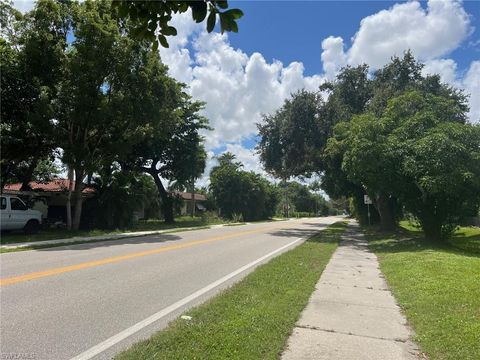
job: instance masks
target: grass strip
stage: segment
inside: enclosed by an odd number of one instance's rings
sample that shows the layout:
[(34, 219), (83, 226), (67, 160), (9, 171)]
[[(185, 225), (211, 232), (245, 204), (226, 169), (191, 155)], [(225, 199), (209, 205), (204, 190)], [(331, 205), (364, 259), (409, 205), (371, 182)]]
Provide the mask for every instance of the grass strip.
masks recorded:
[(135, 238), (152, 237), (160, 237), (163, 235), (182, 232), (195, 231), (199, 230), (210, 229), (210, 226), (197, 226), (199, 227), (187, 228), (180, 228), (171, 230), (167, 230), (163, 232), (158, 234), (154, 234), (136, 235), (129, 237), (122, 236), (122, 237), (108, 239), (90, 240), (87, 241), (83, 240), (65, 242), (54, 244), (33, 244), (29, 246), (18, 247), (12, 248), (0, 248), (0, 254), (5, 253), (33, 250), (46, 249), (75, 245), (84, 244), (94, 244), (98, 243), (118, 241)]
[(427, 242), (420, 231), (413, 231), (404, 224), (404, 228), (397, 234), (370, 233), (370, 246), (379, 257), (381, 268), (394, 295), (405, 313), (410, 324), (414, 328), (416, 335), (415, 340), (430, 359), (447, 360), (452, 359), (480, 359), (480, 251), (480, 228), (460, 228), (450, 240), (448, 244), (438, 244)]
[(26, 234), (22, 231), (1, 234), (0, 243), (3, 245), (14, 243), (31, 242), (49, 240), (65, 239), (75, 237), (86, 237), (112, 235), (123, 233), (142, 231), (171, 230), (180, 228), (201, 227), (228, 223), (228, 220), (218, 219), (207, 219), (199, 217), (192, 218), (188, 216), (176, 217), (174, 224), (167, 224), (161, 220), (142, 220), (136, 225), (130, 229), (104, 230), (99, 229), (72, 231), (64, 229), (50, 229), (42, 230), (36, 234)]
[(337, 222), (302, 244), (259, 267), (241, 281), (204, 304), (187, 312), (186, 315), (191, 316), (191, 320), (177, 319), (170, 323), (168, 327), (154, 335), (149, 339), (136, 344), (126, 351), (116, 356), (115, 360), (141, 359), (278, 359), (294, 326), (314, 289), (316, 283), (335, 249), (346, 226), (346, 222)]

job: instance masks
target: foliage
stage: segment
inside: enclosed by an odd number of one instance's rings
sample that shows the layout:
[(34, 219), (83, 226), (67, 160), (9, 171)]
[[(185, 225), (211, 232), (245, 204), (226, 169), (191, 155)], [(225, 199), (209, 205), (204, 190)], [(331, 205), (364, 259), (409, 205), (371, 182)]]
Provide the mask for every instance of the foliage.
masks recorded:
[(369, 113), (355, 117), (350, 123), (340, 124), (342, 133), (348, 127), (344, 143), (345, 148), (343, 168), (351, 180), (362, 183), (370, 193), (385, 193), (399, 198), (407, 209), (419, 219), (428, 239), (438, 239), (454, 230), (462, 216), (476, 214), (480, 200), (480, 127), (463, 123), (462, 107), (457, 104), (455, 99), (432, 95), (428, 92), (412, 91), (389, 100), (383, 116), (378, 118)]
[(104, 229), (123, 229), (130, 228), (135, 224), (134, 213), (143, 209), (159, 208), (158, 193), (155, 185), (149, 176), (140, 174), (123, 172), (118, 169), (106, 169), (94, 178), (94, 186), (97, 192), (97, 196), (93, 200), (94, 204), (89, 204), (91, 208), (89, 212), (90, 219), (93, 220), (93, 224), (88, 224), (92, 227)]
[[(290, 215), (296, 216), (292, 214), (295, 212), (307, 213), (311, 215), (316, 214), (324, 216), (329, 214), (330, 210), (325, 199), (320, 195), (312, 192), (311, 186), (305, 185), (298, 182), (293, 181), (291, 182), (282, 182), (278, 184), (278, 192), (280, 196), (280, 200), (277, 213), (282, 214), (285, 212), (283, 210), (288, 204)], [(313, 187), (316, 189), (315, 184)]]
[[(167, 75), (167, 69), (161, 62), (157, 51), (152, 51), (150, 43), (132, 38), (134, 24), (127, 19), (119, 23), (118, 12), (112, 8), (111, 1), (60, 2), (42, 0), (35, 4), (34, 9), (23, 17), (8, 6), (2, 4), (1, 25), (7, 24), (0, 41), (2, 68), (2, 181), (13, 177), (31, 180), (38, 162), (50, 158), (53, 149), (60, 148), (63, 162), (76, 173), (74, 227), (78, 229), (81, 216), (83, 178), (114, 164), (120, 164), (122, 171), (139, 173), (145, 171), (153, 177), (161, 197), (167, 221), (173, 221), (173, 200), (165, 190), (159, 177), (184, 183), (191, 182), (203, 172), (206, 156), (198, 130), (206, 128), (206, 120), (198, 114), (204, 104), (192, 101), (185, 91), (185, 86)], [(155, 9), (156, 4), (134, 3), (131, 8), (146, 6)], [(67, 44), (67, 32), (74, 40)]]
[(203, 1), (144, 1), (118, 0), (113, 2), (113, 6), (118, 9), (118, 15), (122, 18), (127, 18), (135, 25), (131, 30), (133, 35), (140, 39), (145, 39), (154, 43), (153, 50), (156, 51), (158, 47), (158, 41), (164, 47), (169, 48), (166, 36), (173, 36), (177, 35), (177, 29), (170, 24), (173, 15), (184, 13), (190, 10), (193, 20), (197, 23), (201, 23), (207, 18), (206, 28), (209, 33), (213, 31), (218, 17), (220, 21), (220, 26), (221, 32), (227, 31), (238, 32), (237, 20), (243, 16), (243, 12), (239, 9), (228, 9), (228, 1), (211, 0)]
[(313, 93), (302, 90), (292, 95), (291, 99), (287, 99), (281, 108), (271, 115), (264, 115), (262, 124), (258, 124), (260, 140), (257, 146), (262, 164), (268, 172), (277, 177), (285, 180), (293, 176), (306, 175), (319, 168), (320, 152), (326, 140), (325, 126), (323, 126), (321, 112), (323, 101), (318, 93)]
[(21, 181), (23, 190), (27, 188), (38, 162), (50, 158), (55, 147), (53, 132), (54, 103), (57, 95), (57, 86), (62, 74), (62, 64), (66, 47), (66, 36), (69, 25), (69, 17), (66, 5), (48, 0), (42, 0), (37, 3), (33, 11), (23, 16), (9, 4), (4, 2), (0, 3), (0, 20), (2, 27), (0, 42), (1, 90), (2, 145), (1, 168), (2, 185), (13, 181)]
[[(448, 234), (463, 216), (476, 210), (479, 201), (478, 176), (478, 127), (465, 125), (467, 108), (465, 94), (440, 82), (439, 76), (422, 76), (422, 66), (409, 51), (401, 57), (393, 57), (390, 62), (370, 76), (366, 65), (343, 68), (334, 81), (322, 85), (320, 90), (329, 93), (326, 102), (318, 94), (301, 92), (293, 95), (276, 114), (264, 116), (264, 124), (258, 126), (261, 138), (259, 147), (260, 157), (267, 171), (283, 179), (291, 175), (310, 176), (313, 172), (321, 175), (322, 188), (333, 198), (347, 196), (352, 198), (352, 213), (364, 224), (367, 219), (367, 208), (363, 203), (363, 196), (367, 193), (374, 202), (370, 212), (374, 221), (379, 219), (384, 229), (393, 229), (402, 215), (403, 207), (418, 217), (428, 237), (440, 238), (440, 227)], [(303, 111), (288, 112), (296, 101), (306, 104)], [(316, 143), (311, 141), (310, 134), (315, 134)], [(313, 100), (305, 103), (305, 98)]]
[(259, 175), (252, 172), (248, 172), (241, 170), (243, 165), (235, 160), (235, 156), (227, 152), (218, 158), (219, 165), (213, 168), (210, 174), (210, 190), (214, 197), (222, 217), (231, 219), (235, 216), (241, 215), (244, 221), (250, 221), (271, 218), (274, 214), (278, 200), (278, 196), (275, 187)]
[(128, 145), (117, 149), (119, 161), (127, 168), (145, 172), (152, 176), (156, 184), (162, 200), (162, 210), (166, 222), (173, 222), (173, 216), (174, 198), (165, 188), (160, 178), (169, 181), (176, 180), (180, 185), (188, 184), (203, 173), (206, 159), (206, 154), (199, 131), (208, 128), (207, 119), (199, 114), (203, 107), (203, 103), (195, 101), (184, 91), (184, 86), (166, 75), (166, 67), (161, 64), (157, 53), (150, 53), (148, 62), (137, 80), (137, 85), (144, 96), (135, 99), (131, 98), (132, 104), (127, 133)]

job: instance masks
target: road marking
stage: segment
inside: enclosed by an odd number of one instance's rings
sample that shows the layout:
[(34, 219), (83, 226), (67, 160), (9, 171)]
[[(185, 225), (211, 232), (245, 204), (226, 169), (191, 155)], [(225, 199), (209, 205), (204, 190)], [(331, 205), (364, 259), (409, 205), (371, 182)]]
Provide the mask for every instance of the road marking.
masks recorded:
[(68, 266), (49, 269), (45, 270), (12, 277), (0, 279), (0, 287), (6, 286), (45, 277), (47, 277), (74, 271), (123, 261), (146, 256), (189, 247), (227, 239), (234, 238), (239, 236), (263, 232), (279, 228), (276, 226), (257, 230), (251, 230), (200, 240), (193, 241), (185, 243), (169, 245), (154, 249), (118, 256), (92, 261), (77, 264)]
[(249, 263), (225, 276), (197, 291), (165, 308), (145, 319), (124, 330), (117, 334), (98, 344), (71, 359), (72, 360), (87, 360), (92, 358), (108, 349), (132, 335), (162, 318), (192, 301), (198, 298), (213, 289), (261, 262), (291, 246), (303, 240), (303, 237), (295, 240)]

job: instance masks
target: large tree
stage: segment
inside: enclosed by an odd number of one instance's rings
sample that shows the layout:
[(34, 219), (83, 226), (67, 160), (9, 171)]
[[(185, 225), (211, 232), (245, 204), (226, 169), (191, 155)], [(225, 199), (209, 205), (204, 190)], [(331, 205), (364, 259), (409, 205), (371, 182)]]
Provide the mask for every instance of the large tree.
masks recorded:
[(75, 198), (73, 224), (73, 229), (78, 229), (81, 221), (83, 181), (86, 176), (97, 169), (108, 154), (108, 149), (115, 140), (111, 137), (114, 118), (111, 113), (111, 91), (116, 90), (111, 88), (117, 66), (120, 61), (123, 47), (128, 46), (125, 42), (126, 36), (122, 37), (115, 18), (111, 14), (110, 4), (106, 1), (87, 1), (81, 4), (73, 3), (70, 8), (72, 16), (71, 30), (74, 39), (65, 55), (66, 59), (63, 69), (63, 76), (59, 86), (58, 109), (56, 122), (57, 140), (63, 151), (62, 160), (75, 173)]
[(28, 184), (32, 179), (39, 162), (44, 162), (53, 157), (53, 151), (56, 145), (53, 134), (54, 124), (56, 117), (54, 106), (57, 95), (58, 85), (62, 77), (62, 69), (65, 58), (65, 50), (67, 46), (66, 36), (70, 25), (68, 6), (51, 0), (40, 0), (32, 11), (23, 16), (9, 4), (4, 2), (0, 3), (0, 20), (2, 28), (0, 42), (1, 89), (2, 145), (1, 168), (2, 183), (21, 181), (23, 190), (28, 190)]
[(380, 118), (371, 113), (367, 113), (354, 118), (350, 123), (341, 124), (349, 134), (344, 141), (345, 150), (342, 167), (350, 178), (363, 184), (369, 193), (383, 193), (398, 197), (408, 210), (418, 218), (427, 238), (433, 240), (445, 238), (459, 222), (462, 216), (476, 213), (480, 199), (480, 127), (465, 123), (465, 113), (463, 104), (450, 97), (434, 95), (430, 92), (420, 91), (410, 91), (387, 101), (388, 105)]
[(125, 77), (121, 78), (116, 86), (123, 89), (122, 94), (117, 94), (112, 111), (117, 111), (120, 118), (117, 122), (118, 126), (114, 131), (125, 141), (111, 151), (115, 154), (115, 159), (121, 164), (124, 171), (141, 171), (150, 174), (155, 182), (162, 200), (162, 211), (166, 222), (173, 222), (173, 207), (174, 195), (169, 193), (163, 181), (175, 181), (185, 185), (202, 174), (205, 166), (206, 155), (200, 130), (208, 128), (207, 119), (199, 114), (203, 108), (203, 103), (193, 100), (185, 91), (185, 85), (179, 83), (167, 75), (167, 68), (161, 62), (157, 52), (147, 52), (140, 64), (132, 69)]
[(242, 170), (243, 165), (237, 161), (234, 155), (228, 152), (217, 157), (218, 165), (213, 168), (210, 174), (210, 190), (214, 197), (221, 215), (226, 218), (234, 218), (240, 214), (245, 221), (264, 219), (268, 218), (274, 215), (278, 199), (278, 194), (275, 187), (258, 174)]

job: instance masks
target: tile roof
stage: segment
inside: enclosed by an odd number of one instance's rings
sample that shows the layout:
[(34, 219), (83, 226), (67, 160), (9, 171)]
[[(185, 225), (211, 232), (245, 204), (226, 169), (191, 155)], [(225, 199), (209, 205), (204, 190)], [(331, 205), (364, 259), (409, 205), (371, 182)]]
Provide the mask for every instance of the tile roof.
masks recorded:
[[(178, 192), (174, 192), (178, 195), (183, 199), (186, 200), (191, 200), (191, 193), (187, 192), (180, 192), (176, 191)], [(205, 195), (196, 193), (195, 192), (194, 197), (195, 201), (205, 201), (206, 199)]]
[[(55, 179), (46, 183), (34, 182), (30, 182), (29, 184), (33, 192), (34, 191), (57, 192), (64, 192), (68, 191), (69, 179)], [(9, 184), (5, 185), (4, 190), (19, 191), (21, 187), (21, 183), (16, 183), (14, 184)], [(95, 191), (94, 187), (85, 186), (82, 192), (85, 193), (94, 193)], [(75, 181), (72, 181), (72, 187), (75, 188)]]

